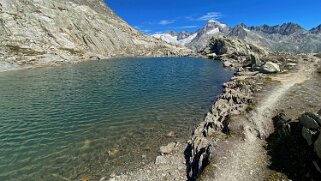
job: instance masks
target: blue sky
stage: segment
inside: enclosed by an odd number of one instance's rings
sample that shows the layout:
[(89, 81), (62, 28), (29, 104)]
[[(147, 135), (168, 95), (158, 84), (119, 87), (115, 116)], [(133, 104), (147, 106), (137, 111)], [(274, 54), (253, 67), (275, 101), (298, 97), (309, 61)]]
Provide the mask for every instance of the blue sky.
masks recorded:
[(240, 0), (160, 0), (104, 0), (117, 14), (131, 25), (144, 32), (150, 34), (158, 32), (164, 32), (172, 30), (179, 31), (183, 30), (194, 31), (202, 27), (210, 19), (215, 19), (224, 23), (230, 26), (234, 26), (240, 23), (244, 23), (251, 26), (264, 24), (273, 25), (280, 24), (286, 22), (294, 22), (299, 24), (305, 28), (310, 29), (321, 24), (321, 0), (246, 0), (248, 1)]

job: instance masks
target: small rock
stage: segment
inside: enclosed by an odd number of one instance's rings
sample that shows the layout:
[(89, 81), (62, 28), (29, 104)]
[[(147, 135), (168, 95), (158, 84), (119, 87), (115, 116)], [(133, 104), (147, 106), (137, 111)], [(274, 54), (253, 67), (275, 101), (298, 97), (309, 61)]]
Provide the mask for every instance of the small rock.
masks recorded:
[(261, 66), (260, 71), (263, 73), (276, 73), (281, 71), (279, 65), (275, 63), (271, 62), (266, 62), (265, 64)]
[(157, 165), (162, 164), (166, 164), (167, 163), (167, 159), (163, 156), (157, 156), (156, 159), (155, 164)]
[(229, 61), (227, 61), (223, 63), (224, 67), (231, 67), (232, 63)]
[(160, 153), (163, 154), (167, 154), (171, 153), (174, 149), (176, 145), (176, 144), (172, 142), (173, 143), (170, 143), (166, 146), (161, 146), (160, 149)]
[(110, 156), (114, 156), (120, 151), (116, 148), (113, 148), (113, 149), (107, 151), (108, 155)]
[(298, 65), (295, 63), (287, 63), (286, 66), (289, 67), (293, 67)]
[(145, 159), (147, 156), (146, 155), (142, 155), (142, 159)]
[(176, 132), (171, 131), (165, 136), (170, 137), (174, 137), (175, 133)]
[(207, 58), (211, 59), (215, 58), (217, 55), (214, 53), (210, 53), (206, 55), (209, 57)]
[(114, 173), (113, 171), (110, 175), (111, 179), (112, 178), (116, 177), (115, 171)]

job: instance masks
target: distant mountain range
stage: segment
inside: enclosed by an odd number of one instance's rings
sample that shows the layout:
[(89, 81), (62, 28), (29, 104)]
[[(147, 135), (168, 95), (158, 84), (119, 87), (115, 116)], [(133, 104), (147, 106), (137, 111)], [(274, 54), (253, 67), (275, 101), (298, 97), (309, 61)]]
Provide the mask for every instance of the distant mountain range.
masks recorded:
[(261, 46), (271, 51), (292, 52), (298, 53), (309, 52), (321, 52), (321, 25), (310, 30), (306, 30), (299, 25), (294, 23), (285, 23), (281, 25), (271, 26), (267, 25), (257, 26), (248, 26), (244, 24), (240, 24), (234, 27), (230, 27), (225, 24), (212, 20), (210, 20), (204, 27), (193, 33), (184, 31), (182, 32), (171, 32), (160, 34), (155, 34), (151, 36), (173, 44), (180, 44), (197, 51), (204, 49), (208, 45), (208, 41), (214, 36), (223, 36), (240, 39), (246, 42)]

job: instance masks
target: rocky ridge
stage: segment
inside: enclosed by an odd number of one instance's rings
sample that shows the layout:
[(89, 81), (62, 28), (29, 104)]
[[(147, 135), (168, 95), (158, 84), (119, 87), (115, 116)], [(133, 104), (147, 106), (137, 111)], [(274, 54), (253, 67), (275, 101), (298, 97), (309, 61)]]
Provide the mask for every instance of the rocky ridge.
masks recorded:
[(51, 1), (39, 0), (24, 1), (16, 0), (2, 0), (0, 3), (0, 67), (3, 69), (15, 68), (21, 66), (28, 66), (54, 64), (59, 64), (65, 62), (73, 63), (85, 60), (127, 56), (155, 56), (180, 55), (185, 56), (193, 52), (181, 46), (170, 45), (143, 34), (131, 27), (114, 13), (102, 0), (82, 0), (78, 1), (74, 0), (70, 0), (66, 1), (62, 0)]
[[(224, 94), (220, 95), (217, 100), (206, 116), (204, 120), (197, 128), (194, 132), (192, 137), (189, 141), (188, 146), (186, 150), (188, 154), (187, 165), (189, 179), (194, 181), (209, 163), (214, 150), (215, 150), (214, 146), (219, 139), (218, 137), (224, 137), (228, 132), (228, 124), (230, 117), (234, 115), (238, 115), (242, 113), (246, 110), (248, 104), (252, 103), (254, 88), (249, 83), (255, 80), (250, 78), (240, 79), (236, 77), (233, 80), (225, 84)], [(213, 139), (214, 136), (217, 139)]]
[[(248, 74), (254, 74), (259, 72), (264, 73), (275, 73), (280, 72), (280, 62), (285, 62), (285, 58), (280, 55), (281, 54), (276, 55), (278, 58), (273, 57), (273, 54), (262, 48), (258, 46), (251, 44), (245, 42), (238, 39), (228, 38), (224, 36), (214, 37), (210, 40), (208, 47), (201, 51), (202, 55), (207, 55), (208, 57), (213, 59), (222, 61), (225, 67), (228, 67), (239, 71), (238, 75), (243, 75), (247, 73), (241, 70), (245, 68), (253, 72)], [(287, 65), (295, 66), (295, 63), (288, 63)]]
[[(234, 27), (230, 27), (217, 21), (210, 21), (202, 28), (194, 32), (190, 42), (186, 46), (196, 51), (199, 51), (203, 49), (207, 46), (209, 41), (212, 37), (216, 37), (224, 35), (230, 38), (236, 38), (242, 40), (247, 43), (253, 44), (264, 47), (269, 50), (275, 52), (282, 52), (305, 53), (315, 53), (321, 51), (321, 36), (320, 32), (321, 25), (310, 30), (306, 30), (299, 25), (294, 23), (285, 23), (281, 25), (269, 26), (270, 25), (252, 26), (248, 26), (242, 23)], [(161, 37), (157, 37), (161, 39)]]

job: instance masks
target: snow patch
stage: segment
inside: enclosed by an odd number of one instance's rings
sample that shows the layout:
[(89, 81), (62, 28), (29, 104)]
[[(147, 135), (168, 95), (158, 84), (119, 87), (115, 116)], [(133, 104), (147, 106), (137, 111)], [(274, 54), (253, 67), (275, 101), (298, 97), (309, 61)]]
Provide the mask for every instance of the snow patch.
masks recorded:
[(184, 45), (185, 45), (193, 41), (196, 37), (198, 33), (195, 33), (191, 35), (184, 39), (179, 40), (179, 44)]
[(175, 44), (179, 44), (178, 39), (177, 41), (178, 37), (177, 36), (173, 36), (167, 33), (165, 34), (157, 34), (151, 35), (154, 37), (161, 40), (166, 42), (168, 43)]
[(216, 28), (212, 30), (211, 30), (205, 33), (208, 35), (212, 35), (216, 34), (220, 32), (219, 29), (220, 28)]

